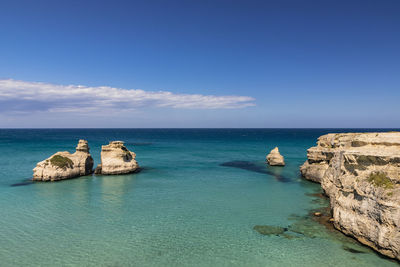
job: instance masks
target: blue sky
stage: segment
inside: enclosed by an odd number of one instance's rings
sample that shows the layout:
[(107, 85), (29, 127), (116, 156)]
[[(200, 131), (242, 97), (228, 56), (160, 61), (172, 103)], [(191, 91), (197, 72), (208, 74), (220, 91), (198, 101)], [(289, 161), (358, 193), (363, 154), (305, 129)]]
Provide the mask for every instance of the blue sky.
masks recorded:
[(151, 1), (35, 1), (1, 0), (0, 5), (0, 127), (390, 127), (400, 127), (400, 1), (325, 1), (289, 0), (275, 1)]

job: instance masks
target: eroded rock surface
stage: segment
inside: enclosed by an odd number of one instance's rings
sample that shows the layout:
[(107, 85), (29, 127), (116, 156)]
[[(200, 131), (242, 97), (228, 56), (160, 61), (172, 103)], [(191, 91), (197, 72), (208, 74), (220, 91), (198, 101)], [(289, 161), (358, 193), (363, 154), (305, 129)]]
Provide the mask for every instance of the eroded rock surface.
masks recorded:
[(387, 256), (400, 260), (400, 132), (390, 132), (388, 133), (351, 133), (322, 135), (318, 140), (317, 146), (309, 149), (307, 154), (308, 159), (301, 168), (302, 175), (307, 179), (320, 183), (325, 193), (330, 199), (335, 228), (357, 239), (362, 243), (369, 246)]
[(285, 165), (284, 158), (280, 153), (278, 147), (275, 147), (274, 149), (270, 151), (271, 152), (267, 155), (266, 159), (269, 165), (274, 166), (283, 166)]
[(55, 181), (83, 176), (91, 174), (93, 171), (93, 160), (89, 152), (88, 144), (86, 140), (80, 140), (76, 148), (76, 152), (72, 154), (66, 151), (62, 152), (58, 152), (53, 155), (47, 159), (38, 163), (36, 167), (33, 170), (33, 180), (38, 181)]
[(139, 166), (135, 159), (136, 155), (135, 153), (130, 151), (124, 146), (124, 142), (120, 141), (113, 141), (106, 145), (102, 146), (101, 157), (101, 164), (98, 165), (95, 171), (96, 174), (112, 175), (113, 174), (123, 174), (132, 173), (139, 170)]

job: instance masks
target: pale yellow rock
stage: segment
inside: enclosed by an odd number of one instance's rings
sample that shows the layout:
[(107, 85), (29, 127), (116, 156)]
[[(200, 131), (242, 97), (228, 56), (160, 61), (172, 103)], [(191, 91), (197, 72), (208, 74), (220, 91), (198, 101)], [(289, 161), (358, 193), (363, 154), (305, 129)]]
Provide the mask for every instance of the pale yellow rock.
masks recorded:
[(278, 147), (276, 147), (272, 150), (271, 150), (269, 154), (267, 155), (266, 160), (267, 161), (269, 165), (274, 166), (283, 166), (285, 165), (284, 158), (280, 153)]
[(76, 152), (72, 154), (66, 151), (62, 152), (58, 152), (53, 155), (47, 159), (38, 163), (36, 167), (33, 170), (33, 180), (38, 181), (55, 181), (73, 178), (81, 176), (90, 175), (93, 171), (93, 160), (89, 152), (88, 142), (84, 140), (80, 140), (76, 148)]
[(113, 141), (106, 145), (102, 146), (101, 157), (101, 162), (96, 169), (95, 173), (98, 174), (110, 175), (113, 174), (123, 174), (132, 173), (139, 170), (139, 166), (135, 159), (136, 155), (134, 152), (130, 152), (124, 145), (124, 142), (120, 141)]
[(334, 226), (346, 234), (354, 237), (364, 244), (369, 246), (387, 256), (400, 260), (400, 132), (390, 132), (388, 133), (357, 133), (329, 134), (322, 136), (318, 139), (317, 146), (308, 150), (308, 159), (300, 169), (303, 176), (307, 179), (321, 183), (322, 188), (330, 199), (333, 216)]

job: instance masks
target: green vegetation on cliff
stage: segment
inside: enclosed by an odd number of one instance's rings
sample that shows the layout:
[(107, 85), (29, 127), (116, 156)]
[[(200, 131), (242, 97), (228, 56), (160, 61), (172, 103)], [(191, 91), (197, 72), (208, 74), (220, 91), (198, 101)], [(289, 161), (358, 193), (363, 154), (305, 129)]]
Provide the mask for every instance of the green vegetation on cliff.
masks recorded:
[(54, 166), (56, 166), (62, 168), (73, 167), (73, 161), (70, 159), (66, 157), (64, 157), (60, 155), (54, 155), (50, 160), (51, 164)]
[(378, 187), (383, 187), (387, 189), (392, 189), (394, 186), (393, 182), (389, 179), (385, 173), (379, 172), (375, 172), (377, 173), (371, 173), (368, 178), (368, 181)]

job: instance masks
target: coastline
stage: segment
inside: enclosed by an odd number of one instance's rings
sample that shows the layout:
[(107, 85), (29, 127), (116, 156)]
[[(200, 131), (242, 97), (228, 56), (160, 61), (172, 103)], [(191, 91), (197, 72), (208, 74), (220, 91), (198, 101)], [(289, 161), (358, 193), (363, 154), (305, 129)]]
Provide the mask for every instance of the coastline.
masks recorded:
[(381, 133), (332, 133), (320, 136), (316, 146), (309, 148), (307, 152), (307, 159), (300, 169), (302, 175), (305, 179), (315, 182), (320, 183), (325, 195), (329, 197), (332, 214), (332, 221), (335, 228), (386, 256), (400, 260), (399, 234), (396, 215), (399, 208), (398, 201), (398, 189), (400, 150), (400, 132), (393, 131)]
[[(5, 225), (0, 232), (5, 237), (0, 243), (0, 254), (6, 267), (14, 262), (61, 265), (78, 261), (90, 265), (99, 262), (110, 264), (127, 265), (131, 262), (157, 266), (167, 263), (185, 265), (225, 265), (229, 261), (233, 266), (276, 264), (288, 265), (302, 262), (306, 265), (320, 265), (345, 264), (349, 266), (395, 266), (393, 262), (379, 257), (373, 252), (352, 240), (348, 246), (355, 251), (361, 250), (365, 253), (354, 253), (343, 248), (343, 244), (350, 241), (341, 239), (342, 234), (329, 234), (324, 226), (312, 220), (309, 212), (322, 204), (305, 193), (319, 192), (321, 186), (304, 180), (298, 176), (298, 168), (305, 160), (305, 151), (322, 132), (316, 131), (235, 130), (208, 130), (181, 130), (126, 130), (120, 131), (86, 130), (22, 131), (1, 133), (0, 138), (7, 141), (0, 143), (1, 159), (6, 169), (0, 169), (0, 211), (9, 214), (4, 220)], [(133, 174), (104, 176), (85, 176), (80, 179), (64, 180), (59, 183), (34, 183), (24, 186), (10, 186), (31, 175), (31, 169), (38, 159), (45, 158), (59, 150), (68, 150), (76, 146), (75, 138), (84, 138), (88, 140), (95, 165), (100, 162), (101, 147), (109, 140), (125, 140), (128, 149), (136, 152), (138, 162), (145, 171)], [(290, 227), (307, 235), (292, 233), (298, 237), (263, 236), (253, 229), (254, 225), (265, 225)], [(277, 143), (287, 165), (283, 167), (266, 166), (265, 155)], [(52, 254), (43, 254), (39, 249), (43, 243), (52, 246)], [(22, 245), (33, 248), (21, 256)], [(65, 242), (76, 244), (66, 249)], [(227, 162), (232, 162), (233, 166), (220, 166)], [(314, 256), (317, 248), (320, 256)], [(58, 254), (56, 259), (51, 255)], [(141, 146), (136, 143), (146, 143)]]

